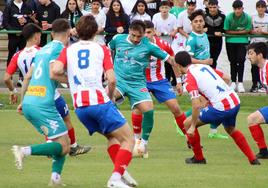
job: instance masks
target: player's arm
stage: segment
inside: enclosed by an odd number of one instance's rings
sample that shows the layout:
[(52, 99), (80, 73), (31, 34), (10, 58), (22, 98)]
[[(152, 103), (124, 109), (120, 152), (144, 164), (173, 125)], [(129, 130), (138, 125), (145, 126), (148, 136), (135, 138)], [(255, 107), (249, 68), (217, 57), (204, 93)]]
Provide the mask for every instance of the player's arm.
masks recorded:
[(195, 64), (201, 64), (212, 65), (213, 63), (213, 59), (209, 58), (204, 60), (200, 60), (193, 57), (191, 57), (192, 63)]
[(50, 63), (50, 78), (57, 81), (61, 83), (66, 83), (66, 84), (68, 83), (68, 79), (66, 74), (65, 76), (65, 70), (64, 65), (61, 61), (57, 60), (56, 60)]
[(114, 101), (114, 94), (116, 86), (116, 81), (115, 74), (113, 70), (114, 69), (110, 69), (105, 72), (108, 83), (108, 95), (111, 100)]

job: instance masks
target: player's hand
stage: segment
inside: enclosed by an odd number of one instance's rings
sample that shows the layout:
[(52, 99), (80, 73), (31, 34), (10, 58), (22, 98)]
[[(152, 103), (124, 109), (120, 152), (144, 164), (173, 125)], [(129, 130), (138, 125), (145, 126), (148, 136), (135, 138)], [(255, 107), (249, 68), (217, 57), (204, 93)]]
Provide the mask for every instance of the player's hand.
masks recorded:
[(202, 61), (204, 61), (204, 64), (211, 65), (213, 64), (213, 60), (214, 59), (210, 58)]
[(177, 83), (176, 88), (179, 96), (181, 96), (183, 92), (183, 88), (182, 83)]
[(18, 100), (18, 97), (16, 93), (10, 93), (9, 100), (10, 104), (16, 104)]
[(117, 33), (123, 33), (124, 32), (124, 28), (121, 26), (119, 27), (117, 27)]
[(17, 112), (22, 115), (23, 115), (22, 108), (22, 104), (19, 104), (17, 108)]
[(187, 129), (187, 134), (191, 137), (193, 137), (194, 136), (195, 128), (196, 127), (190, 126), (188, 130)]

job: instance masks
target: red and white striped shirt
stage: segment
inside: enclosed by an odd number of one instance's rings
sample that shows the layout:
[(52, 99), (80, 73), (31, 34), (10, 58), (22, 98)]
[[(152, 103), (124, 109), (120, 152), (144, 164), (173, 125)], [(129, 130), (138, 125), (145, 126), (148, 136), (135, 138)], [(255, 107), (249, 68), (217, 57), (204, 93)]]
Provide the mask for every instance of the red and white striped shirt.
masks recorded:
[(193, 64), (189, 66), (187, 71), (185, 83), (187, 92), (191, 95), (191, 98), (195, 98), (200, 96), (200, 94), (204, 96), (210, 103), (214, 108), (218, 110), (223, 111), (229, 110), (240, 104), (240, 100), (236, 92), (227, 85), (222, 78), (223, 74), (221, 71), (212, 69), (211, 67), (207, 65), (197, 64)]
[[(162, 80), (166, 78), (165, 73), (164, 61), (163, 61), (152, 56), (151, 57), (149, 67), (146, 68), (146, 78), (147, 82), (153, 82)], [(174, 53), (169, 43), (157, 37), (154, 37), (155, 43), (160, 49), (166, 52), (171, 56), (174, 56)]]
[(263, 84), (266, 90), (267, 95), (268, 93), (268, 59), (265, 63), (264, 67), (259, 69), (261, 83)]
[(23, 50), (19, 51), (13, 55), (13, 56), (7, 68), (6, 72), (11, 75), (12, 75), (16, 72), (17, 68), (19, 68), (23, 75), (24, 77), (28, 71), (29, 70), (34, 58), (36, 53), (40, 48), (40, 47), (34, 45), (34, 46), (29, 47), (25, 47)]
[(84, 106), (88, 106), (102, 104), (109, 102), (110, 100), (105, 91), (102, 84), (102, 78), (103, 72), (113, 68), (111, 54), (108, 48), (91, 41), (82, 41), (82, 40), (76, 43), (75, 43), (68, 47), (64, 48), (60, 55), (58, 59), (60, 61), (67, 67), (68, 79), (74, 107), (76, 108)]

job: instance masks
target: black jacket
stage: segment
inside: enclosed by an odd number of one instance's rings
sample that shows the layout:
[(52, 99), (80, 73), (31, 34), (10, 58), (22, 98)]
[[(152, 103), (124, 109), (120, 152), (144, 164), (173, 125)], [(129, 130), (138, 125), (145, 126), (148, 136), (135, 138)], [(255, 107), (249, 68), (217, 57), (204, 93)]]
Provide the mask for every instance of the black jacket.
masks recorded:
[(27, 21), (28, 22), (32, 21), (31, 20), (29, 16), (32, 12), (31, 8), (25, 3), (22, 4), (21, 10), (15, 5), (13, 1), (11, 1), (11, 2), (7, 4), (4, 10), (3, 15), (3, 27), (8, 30), (22, 30), (23, 26), (26, 25), (27, 23), (24, 24), (24, 25), (20, 25), (20, 23), (18, 21), (18, 16), (24, 16), (24, 17)]
[(224, 24), (225, 16), (220, 10), (219, 12), (216, 16), (212, 16), (206, 8), (205, 21), (205, 27), (209, 28), (208, 29), (207, 34), (210, 35), (214, 35), (215, 32), (219, 32), (224, 33)]

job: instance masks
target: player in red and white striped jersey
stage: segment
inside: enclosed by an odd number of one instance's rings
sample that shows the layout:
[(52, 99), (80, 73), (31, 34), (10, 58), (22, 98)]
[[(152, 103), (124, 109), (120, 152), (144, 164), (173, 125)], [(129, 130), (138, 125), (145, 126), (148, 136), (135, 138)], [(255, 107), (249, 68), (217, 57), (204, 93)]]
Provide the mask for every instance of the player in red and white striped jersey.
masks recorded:
[[(256, 155), (258, 159), (259, 158), (264, 159), (268, 159), (268, 151), (267, 146), (262, 128), (261, 128), (260, 124), (268, 124), (268, 106), (265, 106), (250, 114), (247, 119), (248, 121), (249, 129), (253, 138), (257, 144), (259, 149), (259, 153)], [(260, 79), (268, 95), (268, 62), (267, 58), (268, 50), (266, 43), (262, 42), (258, 43), (253, 43), (249, 45), (248, 50), (248, 57), (251, 63), (251, 64), (256, 65), (259, 67), (260, 77)]]
[[(208, 65), (196, 64), (192, 64), (191, 57), (186, 51), (176, 53), (175, 60), (183, 74), (186, 74), (186, 91), (190, 94), (192, 102), (192, 116), (188, 117), (184, 122), (187, 129), (187, 136), (194, 153), (194, 157), (185, 159), (185, 162), (189, 164), (206, 164), (206, 161), (204, 157), (200, 143), (200, 138), (197, 127), (210, 123), (214, 123), (215, 125), (219, 125), (222, 123), (226, 131), (234, 140), (237, 145), (246, 156), (252, 165), (260, 164), (250, 147), (242, 132), (241, 132), (235, 128), (236, 122), (236, 117), (239, 111), (240, 105), (240, 101), (238, 96), (233, 89), (232, 89), (222, 80), (223, 72), (215, 71)], [(201, 94), (208, 100), (209, 104), (206, 108), (202, 108), (200, 100)]]
[[(108, 141), (108, 152), (114, 164), (114, 169), (112, 175), (107, 183), (108, 187), (130, 188), (128, 185), (137, 186), (137, 182), (127, 173), (126, 169), (132, 158), (132, 151), (134, 143), (132, 138), (130, 129), (124, 117), (117, 109), (111, 99), (113, 100), (116, 82), (112, 62), (111, 54), (108, 48), (100, 45), (92, 41), (98, 29), (97, 23), (92, 15), (88, 15), (80, 18), (76, 26), (76, 29), (79, 37), (79, 41), (64, 49), (60, 55), (57, 61), (52, 64), (51, 69), (51, 74), (56, 76), (59, 75), (64, 75), (65, 69), (67, 69), (68, 79), (76, 114), (80, 120), (88, 130), (88, 131), (91, 136), (94, 132), (98, 132), (106, 137)], [(108, 82), (108, 95), (102, 85), (102, 76), (105, 71)]]
[[(147, 86), (148, 90), (152, 93), (159, 103), (165, 103), (174, 116), (175, 119), (178, 126), (184, 134), (186, 133), (183, 124), (183, 122), (186, 118), (185, 114), (181, 110), (176, 99), (176, 95), (170, 83), (166, 78), (165, 73), (165, 69), (164, 64), (165, 62), (152, 56), (151, 57), (149, 67), (146, 68), (146, 74)], [(174, 53), (170, 45), (165, 41), (155, 36), (155, 32), (154, 25), (151, 21), (145, 21), (145, 35), (150, 41), (156, 45), (162, 50), (168, 53), (169, 55), (174, 57)], [(132, 110), (132, 122), (136, 144), (134, 148), (134, 154), (139, 153), (135, 151), (136, 147), (138, 150), (139, 139), (141, 134), (142, 120), (142, 113), (137, 109)]]

